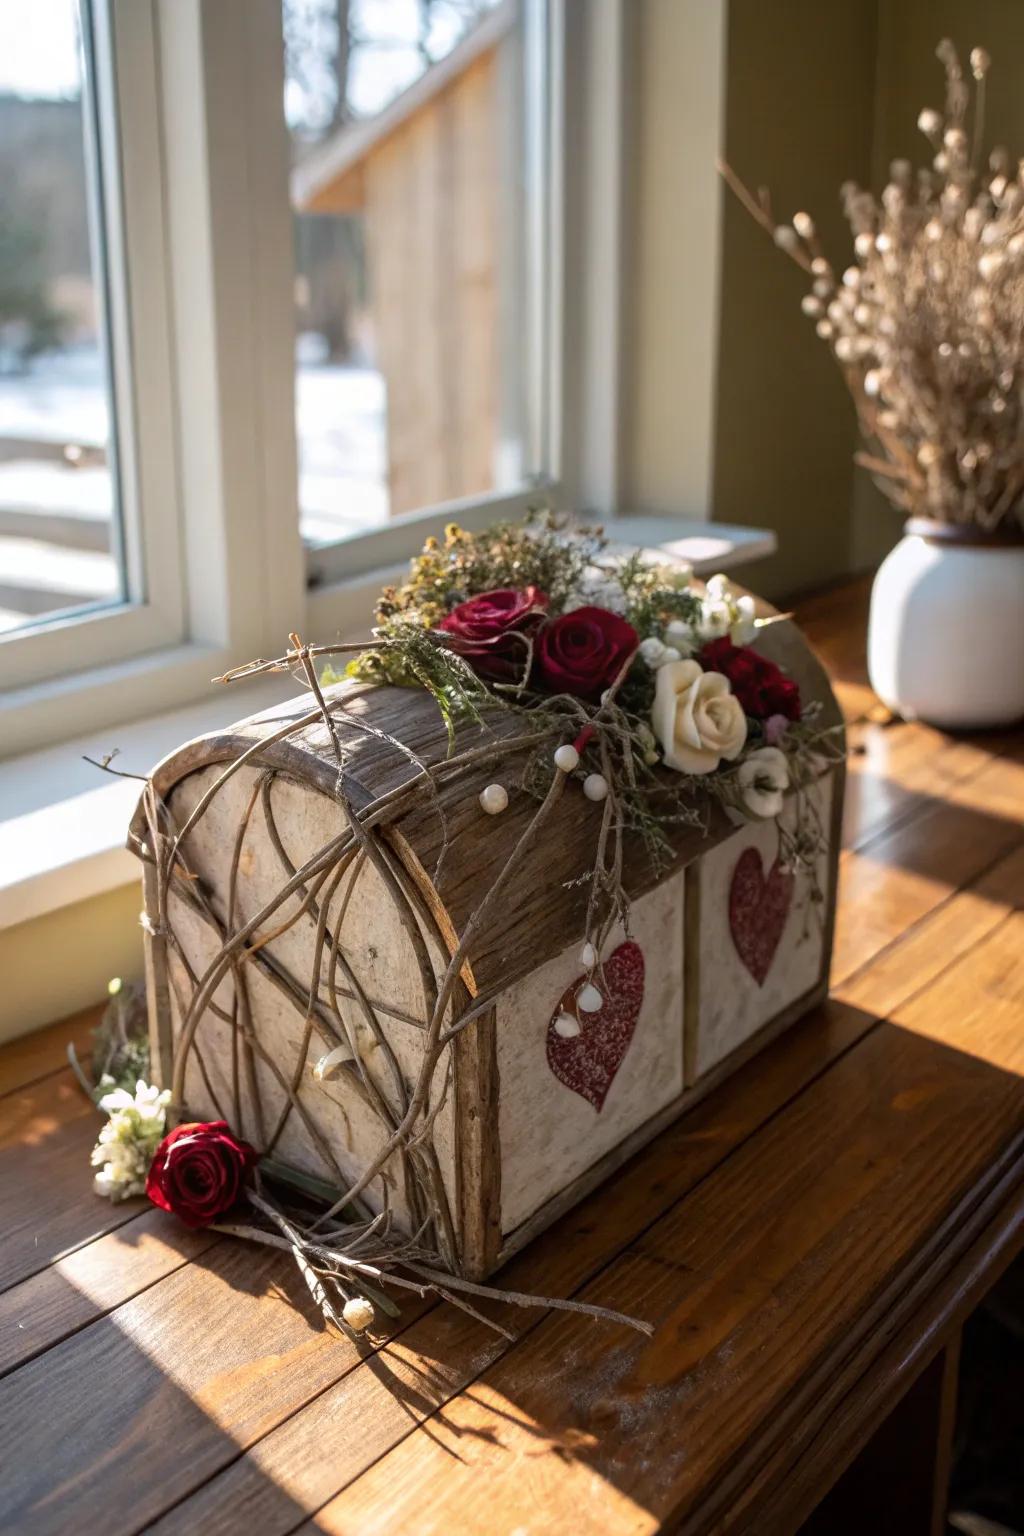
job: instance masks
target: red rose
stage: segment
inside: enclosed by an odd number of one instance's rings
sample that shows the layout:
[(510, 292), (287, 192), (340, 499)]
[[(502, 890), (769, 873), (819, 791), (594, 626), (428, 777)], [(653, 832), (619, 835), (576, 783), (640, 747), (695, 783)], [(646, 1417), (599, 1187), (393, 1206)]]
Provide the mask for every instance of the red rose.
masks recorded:
[(176, 1215), (190, 1228), (205, 1227), (237, 1202), (249, 1171), (259, 1158), (254, 1148), (232, 1136), (225, 1121), (182, 1124), (165, 1136), (156, 1151), (146, 1180), (146, 1194), (154, 1204)]
[(585, 700), (596, 700), (615, 678), (628, 657), (639, 645), (637, 633), (626, 620), (608, 610), (597, 607), (582, 607), (549, 622), (541, 629), (536, 644), (536, 667), (539, 678), (548, 690), (555, 693), (566, 693)]
[(708, 643), (699, 654), (699, 660), (704, 669), (723, 673), (727, 678), (746, 715), (757, 720), (778, 714), (794, 721), (801, 719), (801, 701), (797, 684), (787, 677), (776, 664), (749, 647), (736, 646), (724, 638)]
[(548, 603), (548, 597), (533, 585), (521, 590), (509, 588), (487, 592), (458, 605), (441, 621), (439, 628), (452, 637), (452, 649), (468, 659), (479, 676), (489, 680), (520, 680), (529, 652), (523, 637), (539, 624)]

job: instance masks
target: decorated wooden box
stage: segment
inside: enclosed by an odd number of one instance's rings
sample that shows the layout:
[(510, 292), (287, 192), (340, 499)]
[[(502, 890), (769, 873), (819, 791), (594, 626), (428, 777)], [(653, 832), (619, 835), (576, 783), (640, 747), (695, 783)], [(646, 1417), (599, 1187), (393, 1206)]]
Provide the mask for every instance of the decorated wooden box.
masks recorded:
[[(422, 689), (343, 681), (188, 744), (160, 765), (137, 810), (131, 842), (144, 861), (152, 1069), (179, 1117), (223, 1120), (287, 1167), (312, 1176), (427, 1242), (451, 1270), (480, 1279), (827, 992), (843, 781), (842, 751), (804, 750), (800, 783), (777, 804), (773, 787), (745, 774), (756, 815), (710, 801), (652, 831), (629, 815), (626, 790), (612, 815), (585, 763), (586, 733), (553, 769), (552, 750), (572, 740), (576, 726), (536, 737), (525, 714), (498, 709), (458, 723), (451, 742), (434, 696)], [(823, 671), (793, 624), (781, 618), (760, 630), (757, 652), (778, 664), (813, 709), (816, 739), (840, 741), (840, 716)], [(599, 887), (616, 892), (608, 914), (594, 927)]]

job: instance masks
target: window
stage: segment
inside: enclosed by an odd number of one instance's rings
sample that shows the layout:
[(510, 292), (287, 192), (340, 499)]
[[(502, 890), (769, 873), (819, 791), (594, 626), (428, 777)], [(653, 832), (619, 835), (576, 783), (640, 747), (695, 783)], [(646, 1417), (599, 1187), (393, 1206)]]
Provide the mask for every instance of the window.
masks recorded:
[[(299, 458), (299, 510), (303, 539), (314, 548), (313, 575), (342, 574), (353, 565), (352, 537), (441, 505), (521, 491), (550, 466), (541, 463), (532, 426), (530, 309), (547, 274), (529, 270), (531, 219), (545, 198), (543, 159), (528, 160), (529, 137), (545, 110), (544, 89), (525, 47), (528, 26), (543, 25), (542, 8), (489, 0), (282, 0), (285, 53), (285, 113), (290, 131), (296, 274), (296, 418)], [(325, 560), (323, 547), (341, 540), (347, 545)]]
[(0, 632), (20, 629), (61, 612), (123, 601), (126, 575), (121, 547), (105, 295), (106, 273), (91, 45), (75, 0), (50, 0), (25, 8), (9, 5), (0, 11)]
[[(365, 632), (380, 583), (453, 515), (470, 527), (518, 514), (559, 476), (564, 427), (578, 461), (576, 419), (607, 449), (605, 417), (566, 408), (560, 358), (573, 357), (573, 380), (596, 377), (613, 403), (608, 348), (582, 340), (587, 310), (612, 322), (615, 296), (590, 282), (561, 307), (563, 124), (575, 119), (572, 239), (594, 250), (592, 180), (616, 134), (607, 59), (587, 106), (578, 95), (600, 36), (617, 57), (624, 0), (592, 10), (541, 0), (8, 0), (0, 8), (0, 112), (27, 123), (24, 150), (0, 148), (0, 269), (17, 288), (17, 243), (40, 254), (13, 314), (0, 320), (0, 756), (198, 699), (219, 670), (280, 648), (291, 629), (317, 637)], [(55, 147), (40, 124), (61, 123)]]
[[(155, 55), (149, 5), (117, 9), (124, 25), (113, 27), (115, 0), (16, 0), (0, 9), (0, 679), (7, 691), (29, 688), (162, 647), (182, 638), (182, 614), (173, 476), (167, 474), (171, 441), (159, 161), (154, 155)], [(20, 725), (5, 708), (1, 743), (9, 751), (26, 744)], [(143, 529), (142, 503), (152, 526)]]

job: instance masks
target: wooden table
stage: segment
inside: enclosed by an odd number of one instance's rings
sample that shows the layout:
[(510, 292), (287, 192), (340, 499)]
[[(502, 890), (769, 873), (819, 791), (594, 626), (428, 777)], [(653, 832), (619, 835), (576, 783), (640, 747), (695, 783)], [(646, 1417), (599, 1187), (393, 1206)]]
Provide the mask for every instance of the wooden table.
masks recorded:
[(657, 1321), (654, 1340), (565, 1314), (509, 1313), (510, 1344), (443, 1304), (409, 1307), (389, 1337), (360, 1349), (321, 1330), (287, 1258), (216, 1235), (190, 1233), (142, 1203), (113, 1207), (90, 1195), (87, 1156), (99, 1124), (63, 1061), (67, 1039), (84, 1037), (89, 1019), (58, 1026), (0, 1051), (0, 1526), (20, 1532), (242, 1532), (255, 1536), (294, 1531), (441, 1533), (724, 1531), (778, 1532), (929, 1531), (945, 1479), (960, 1323), (1024, 1242), (1024, 818), (1024, 742), (1019, 734), (949, 738), (930, 728), (886, 721), (863, 682), (864, 584), (822, 594), (800, 615), (831, 668), (854, 726), (832, 999), (664, 1135), (509, 1267), (508, 1285), (602, 1302)]

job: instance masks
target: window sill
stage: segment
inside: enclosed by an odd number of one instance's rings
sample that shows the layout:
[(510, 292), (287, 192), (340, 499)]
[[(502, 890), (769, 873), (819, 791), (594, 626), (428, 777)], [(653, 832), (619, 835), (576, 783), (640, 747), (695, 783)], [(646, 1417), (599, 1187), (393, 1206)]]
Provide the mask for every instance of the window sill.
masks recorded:
[[(284, 700), (297, 691), (291, 678), (273, 678), (230, 690), (207, 688), (201, 701), (114, 727), (97, 727), (57, 745), (0, 762), (0, 931), (127, 885), (140, 878), (138, 863), (125, 849), (126, 830), (141, 787), (134, 781), (107, 777), (84, 760), (85, 754), (97, 760), (117, 747), (117, 768), (144, 776), (160, 758), (190, 738)], [(687, 560), (701, 577), (770, 555), (776, 548), (775, 534), (762, 530), (652, 516), (633, 516), (605, 522), (611, 543), (632, 549), (639, 545), (668, 559)], [(379, 571), (310, 592), (307, 628), (311, 633), (352, 632), (366, 630), (364, 615), (388, 573)], [(200, 672), (208, 680), (212, 653), (192, 657), (196, 688)]]

